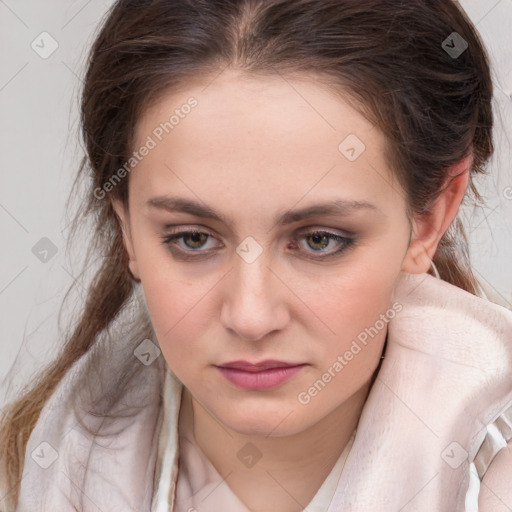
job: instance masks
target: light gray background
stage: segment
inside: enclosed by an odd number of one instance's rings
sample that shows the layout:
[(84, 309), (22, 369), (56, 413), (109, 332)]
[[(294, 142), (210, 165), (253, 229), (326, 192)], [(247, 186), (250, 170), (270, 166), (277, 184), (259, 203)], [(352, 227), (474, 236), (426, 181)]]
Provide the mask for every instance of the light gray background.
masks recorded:
[[(2, 237), (0, 276), (0, 382), (9, 372), (15, 388), (55, 353), (59, 326), (65, 327), (67, 319), (58, 320), (57, 312), (65, 292), (80, 270), (75, 258), (65, 253), (67, 230), (64, 205), (82, 153), (78, 141), (77, 104), (86, 55), (98, 24), (112, 2), (105, 0), (0, 0), (0, 40), (2, 51), (2, 65), (0, 69), (0, 153), (1, 157), (0, 208), (0, 226)], [(482, 35), (491, 55), (496, 88), (495, 105), (497, 128), (495, 138), (497, 151), (490, 168), (490, 176), (479, 181), (479, 188), (489, 207), (474, 211), (468, 204), (460, 212), (470, 234), (471, 253), (477, 276), (495, 289), (505, 301), (512, 305), (512, 186), (511, 158), (512, 122), (512, 0), (462, 0), (462, 4)], [(58, 44), (56, 51), (44, 60), (30, 46), (46, 30)], [(47, 263), (42, 262), (32, 252), (33, 246), (43, 237), (49, 238), (59, 251)], [(79, 311), (85, 288), (81, 287), (74, 301), (75, 309), (68, 318)]]

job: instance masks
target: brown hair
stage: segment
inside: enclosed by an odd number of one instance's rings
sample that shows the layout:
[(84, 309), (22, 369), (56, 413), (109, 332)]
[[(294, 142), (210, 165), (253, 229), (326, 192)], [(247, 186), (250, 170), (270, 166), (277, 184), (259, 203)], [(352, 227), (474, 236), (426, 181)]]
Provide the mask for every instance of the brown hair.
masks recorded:
[[(8, 409), (0, 427), (0, 440), (3, 452), (2, 466), (11, 505), (17, 502), (27, 440), (45, 403), (70, 366), (94, 345), (100, 333), (110, 325), (134, 291), (119, 223), (109, 199), (99, 199), (97, 192), (132, 155), (135, 127), (143, 111), (167, 92), (182, 88), (199, 76), (215, 75), (229, 65), (249, 74), (312, 74), (353, 99), (363, 114), (383, 131), (387, 141), (386, 158), (408, 196), (410, 213), (424, 212), (444, 187), (448, 169), (466, 156), (473, 155), (472, 174), (485, 172), (484, 166), (492, 153), (492, 87), (487, 54), (472, 23), (456, 2), (442, 0), (218, 0), (117, 0), (104, 20), (90, 52), (81, 101), (81, 127), (87, 155), (81, 162), (75, 185), (79, 179), (87, 181), (87, 198), (74, 220), (74, 228), (91, 218), (95, 225), (89, 253), (102, 254), (103, 259), (88, 290), (86, 305), (56, 359)], [(461, 223), (457, 219), (444, 234), (434, 258), (441, 278), (475, 295), (477, 285), (470, 268), (466, 242)], [(452, 46), (454, 31), (469, 45), (458, 57), (447, 51), (445, 40)], [(111, 195), (127, 201), (127, 179), (120, 180)], [(470, 177), (470, 189), (477, 201), (481, 199)]]

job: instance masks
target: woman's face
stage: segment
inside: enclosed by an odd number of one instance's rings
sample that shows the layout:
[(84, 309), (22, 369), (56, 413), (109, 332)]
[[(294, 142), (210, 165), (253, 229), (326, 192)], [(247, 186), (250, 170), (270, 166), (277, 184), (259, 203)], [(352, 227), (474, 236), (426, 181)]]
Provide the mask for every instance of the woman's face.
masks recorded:
[[(392, 292), (407, 252), (410, 232), (404, 193), (384, 162), (384, 136), (347, 103), (314, 83), (281, 78), (246, 78), (227, 70), (214, 79), (169, 96), (147, 111), (137, 127), (137, 161), (128, 176), (129, 182), (129, 217), (116, 203), (116, 210), (125, 224), (125, 242), (131, 258), (130, 271), (141, 280), (154, 330), (168, 365), (197, 401), (225, 426), (243, 434), (287, 435), (306, 430), (334, 411), (369, 381), (380, 360), (389, 319), (396, 313), (391, 303)], [(296, 367), (288, 370), (223, 370), (218, 368), (238, 360), (256, 364), (270, 359)]]

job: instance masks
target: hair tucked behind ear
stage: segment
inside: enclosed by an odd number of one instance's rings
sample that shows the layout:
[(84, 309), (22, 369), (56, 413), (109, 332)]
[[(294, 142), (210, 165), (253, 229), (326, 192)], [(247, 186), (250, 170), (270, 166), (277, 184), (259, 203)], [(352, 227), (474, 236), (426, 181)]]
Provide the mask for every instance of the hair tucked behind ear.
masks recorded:
[[(112, 322), (133, 292), (120, 227), (108, 196), (127, 201), (127, 178), (120, 181), (107, 195), (105, 186), (132, 155), (135, 126), (142, 113), (164, 93), (186, 87), (190, 80), (207, 75), (215, 76), (229, 65), (248, 74), (265, 75), (295, 73), (315, 76), (354, 101), (354, 105), (383, 132), (387, 140), (386, 159), (406, 192), (411, 214), (421, 212), (440, 192), (449, 168), (471, 153), (474, 157), (471, 175), (482, 172), (492, 152), (492, 87), (487, 56), (474, 27), (456, 3), (446, 0), (118, 0), (106, 17), (90, 52), (81, 102), (81, 127), (87, 155), (76, 178), (87, 183), (88, 195), (74, 222), (74, 227), (91, 218), (95, 226), (89, 252), (104, 258), (88, 291), (85, 308), (71, 332), (66, 335), (60, 355), (19, 398), (7, 407), (0, 426), (0, 441), (3, 451), (0, 470), (7, 494), (3, 501), (13, 507), (17, 500), (27, 441), (45, 403), (70, 366), (93, 346), (99, 334)], [(467, 247), (461, 224), (456, 221), (445, 234), (433, 259), (443, 279), (474, 294), (477, 288), (467, 255)], [(468, 48), (455, 58), (442, 45), (455, 31), (468, 43)], [(470, 179), (470, 190), (477, 200), (481, 198)]]

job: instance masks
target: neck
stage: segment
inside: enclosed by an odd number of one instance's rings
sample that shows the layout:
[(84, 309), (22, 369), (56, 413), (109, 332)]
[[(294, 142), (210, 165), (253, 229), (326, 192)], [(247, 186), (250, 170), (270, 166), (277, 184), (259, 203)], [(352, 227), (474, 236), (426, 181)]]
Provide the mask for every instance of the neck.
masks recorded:
[[(272, 503), (276, 510), (284, 512), (298, 512), (303, 510), (312, 499), (330, 472), (346, 446), (355, 430), (371, 385), (370, 381), (345, 402), (313, 426), (294, 435), (274, 437), (270, 436), (250, 436), (239, 433), (222, 425), (198, 402), (184, 388), (181, 419), (182, 430), (190, 441), (196, 444), (239, 499), (253, 512), (268, 511), (268, 502)], [(239, 450), (248, 443), (254, 444), (261, 453), (261, 457), (257, 463), (245, 468), (238, 457)]]

